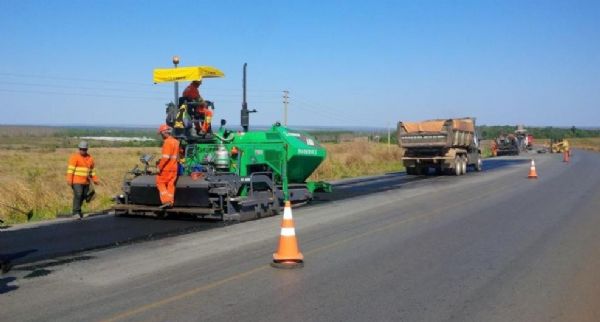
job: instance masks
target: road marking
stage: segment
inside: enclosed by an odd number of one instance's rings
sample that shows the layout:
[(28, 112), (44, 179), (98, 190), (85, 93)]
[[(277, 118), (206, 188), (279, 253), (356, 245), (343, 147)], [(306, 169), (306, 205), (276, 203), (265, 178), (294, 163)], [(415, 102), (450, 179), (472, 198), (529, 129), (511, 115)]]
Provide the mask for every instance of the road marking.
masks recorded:
[(189, 290), (167, 298), (141, 306), (137, 308), (123, 312), (102, 321), (107, 322), (118, 321), (145, 311), (165, 305), (210, 289), (214, 288), (232, 281), (240, 279), (271, 267), (268, 265), (264, 265), (254, 269), (238, 274), (198, 287)]
[[(243, 278), (254, 274), (271, 267), (268, 265), (262, 265), (251, 270), (228, 277), (205, 285), (194, 288), (172, 296), (128, 310), (100, 321), (107, 322), (112, 322), (124, 319), (143, 312), (171, 303), (214, 288)], [(485, 198), (498, 192), (513, 187), (509, 185), (504, 187), (495, 189), (490, 192), (457, 202), (410, 218), (407, 218), (396, 221), (379, 228), (372, 229), (363, 233), (322, 246), (304, 253), (308, 255), (313, 254), (339, 246), (349, 242), (399, 226), (408, 222), (433, 216), (439, 213), (455, 207), (463, 205), (473, 201)]]

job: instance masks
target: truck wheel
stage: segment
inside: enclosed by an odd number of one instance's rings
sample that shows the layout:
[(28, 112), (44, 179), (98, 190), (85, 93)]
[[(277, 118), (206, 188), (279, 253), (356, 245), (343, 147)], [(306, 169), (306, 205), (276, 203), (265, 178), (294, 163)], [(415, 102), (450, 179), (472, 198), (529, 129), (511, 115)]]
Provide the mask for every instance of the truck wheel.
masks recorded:
[(468, 163), (467, 158), (466, 156), (462, 156), (461, 171), (463, 175), (467, 173), (468, 167)]
[(455, 158), (454, 163), (454, 175), (459, 176), (462, 174), (462, 161), (461, 157), (457, 155)]
[(482, 161), (481, 156), (478, 156), (477, 159), (475, 166), (476, 167), (474, 167), (477, 172), (479, 172), (483, 170), (482, 163)]

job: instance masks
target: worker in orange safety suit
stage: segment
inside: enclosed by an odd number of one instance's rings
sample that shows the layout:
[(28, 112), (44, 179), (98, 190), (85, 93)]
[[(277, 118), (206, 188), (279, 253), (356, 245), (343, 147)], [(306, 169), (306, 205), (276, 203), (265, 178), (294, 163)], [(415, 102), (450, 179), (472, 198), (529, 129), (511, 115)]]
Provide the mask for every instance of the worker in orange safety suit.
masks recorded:
[(99, 180), (96, 174), (95, 169), (94, 159), (88, 152), (88, 143), (85, 141), (81, 141), (78, 146), (79, 152), (71, 155), (69, 159), (66, 177), (67, 183), (71, 186), (73, 193), (72, 213), (74, 217), (83, 218), (81, 207), (88, 194), (91, 178), (94, 184), (99, 184)]
[(202, 97), (201, 97), (199, 92), (199, 88), (202, 83), (201, 80), (194, 80), (186, 87), (182, 94), (182, 97), (186, 98), (187, 101), (202, 101)]
[(159, 193), (161, 204), (160, 208), (166, 208), (174, 206), (175, 185), (177, 177), (179, 148), (179, 141), (171, 135), (171, 130), (168, 125), (164, 124), (160, 126), (158, 131), (164, 140), (162, 148), (162, 155), (157, 165), (158, 170), (158, 174), (156, 178), (156, 183)]
[(213, 111), (208, 105), (205, 101), (201, 102), (196, 111), (196, 115), (199, 117), (194, 122), (196, 133), (199, 135), (207, 134), (212, 132), (211, 124), (213, 116)]

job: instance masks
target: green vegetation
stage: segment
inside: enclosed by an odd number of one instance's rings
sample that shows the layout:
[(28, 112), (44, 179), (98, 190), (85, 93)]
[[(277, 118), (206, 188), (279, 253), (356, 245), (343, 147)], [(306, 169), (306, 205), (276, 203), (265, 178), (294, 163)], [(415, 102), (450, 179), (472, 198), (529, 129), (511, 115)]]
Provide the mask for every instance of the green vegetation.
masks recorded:
[[(526, 127), (528, 133), (533, 135), (535, 139), (550, 139), (573, 138), (583, 138), (600, 137), (600, 129), (582, 129), (574, 127), (569, 128), (551, 127)], [(516, 127), (511, 125), (497, 126), (487, 126), (479, 126), (478, 129), (483, 139), (494, 139), (501, 134), (505, 134), (514, 133)]]

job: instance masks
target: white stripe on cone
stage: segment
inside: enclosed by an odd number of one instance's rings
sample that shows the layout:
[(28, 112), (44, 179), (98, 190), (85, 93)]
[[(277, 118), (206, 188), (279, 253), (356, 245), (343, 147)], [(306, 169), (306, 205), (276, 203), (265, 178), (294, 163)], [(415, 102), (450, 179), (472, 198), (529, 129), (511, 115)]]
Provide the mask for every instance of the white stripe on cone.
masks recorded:
[(288, 220), (293, 218), (292, 215), (291, 207), (285, 207), (284, 210), (283, 218), (284, 220), (288, 219)]
[(295, 228), (281, 228), (281, 236), (285, 236), (287, 237), (291, 236), (295, 236)]

